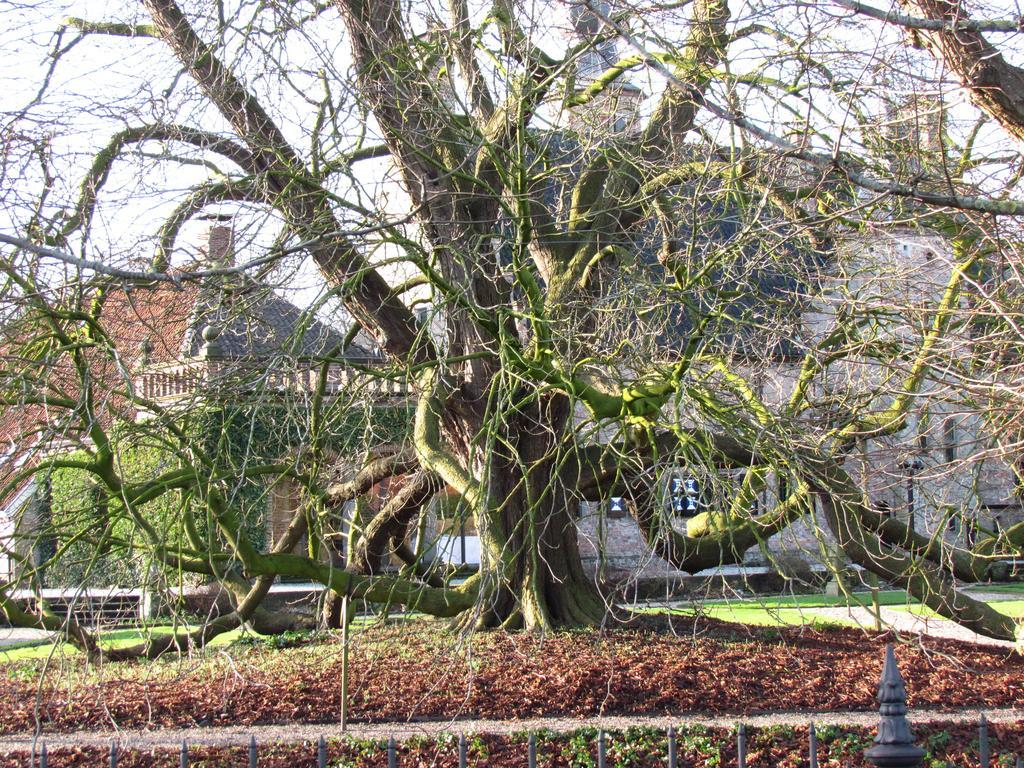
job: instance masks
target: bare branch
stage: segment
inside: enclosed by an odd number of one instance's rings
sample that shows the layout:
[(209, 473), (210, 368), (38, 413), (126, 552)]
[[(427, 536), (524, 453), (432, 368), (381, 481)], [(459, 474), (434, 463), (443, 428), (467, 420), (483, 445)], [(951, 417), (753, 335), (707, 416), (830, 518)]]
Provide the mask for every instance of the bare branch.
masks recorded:
[(115, 22), (96, 22), (74, 17), (68, 17), (62, 22), (62, 27), (75, 29), (84, 34), (96, 34), (127, 37), (157, 38), (158, 34), (154, 26), (142, 24), (137, 25)]
[(968, 18), (944, 19), (913, 16), (901, 13), (894, 9), (885, 10), (856, 0), (831, 0), (834, 4), (858, 14), (910, 29), (931, 31), (966, 32), (990, 32), (1019, 33), (1024, 32), (1024, 17), (1014, 20), (977, 20)]

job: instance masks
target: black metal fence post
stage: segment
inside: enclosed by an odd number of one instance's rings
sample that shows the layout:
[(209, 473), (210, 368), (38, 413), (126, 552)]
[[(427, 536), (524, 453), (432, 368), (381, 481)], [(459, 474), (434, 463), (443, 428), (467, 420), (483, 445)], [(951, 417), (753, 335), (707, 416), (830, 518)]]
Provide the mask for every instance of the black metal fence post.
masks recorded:
[(978, 731), (979, 737), (979, 760), (981, 768), (990, 768), (990, 750), (988, 728), (988, 722), (984, 714), (980, 715)]
[(189, 754), (187, 741), (183, 738), (180, 753), (180, 760), (179, 762), (180, 768), (188, 768), (189, 764)]
[(668, 729), (667, 739), (668, 741), (667, 747), (668, 755), (668, 768), (677, 768), (677, 752), (676, 735), (674, 727), (671, 724)]
[(258, 759), (257, 746), (255, 736), (251, 736), (249, 741), (248, 758), (248, 762), (249, 768), (257, 768)]
[(889, 644), (887, 648), (877, 695), (879, 703), (880, 720), (874, 746), (865, 751), (864, 756), (870, 763), (881, 768), (917, 768), (923, 762), (925, 751), (915, 745), (906, 716), (906, 694), (905, 685), (896, 663), (893, 646)]
[(605, 734), (603, 730), (600, 730), (598, 734), (597, 749), (597, 768), (606, 768), (606, 755)]
[(387, 751), (387, 760), (388, 768), (397, 768), (397, 753), (395, 740), (393, 736), (388, 738)]
[(464, 732), (459, 734), (458, 748), (459, 768), (467, 768), (467, 744)]
[(325, 738), (321, 735), (318, 739), (317, 754), (317, 760), (318, 768), (327, 768), (327, 747)]
[(818, 752), (817, 736), (815, 726), (812, 720), (809, 725), (809, 768), (818, 768), (817, 752)]
[[(47, 747), (45, 741), (41, 746), (40, 758), (39, 763), (39, 768), (48, 768), (48, 756)], [(1019, 762), (1017, 767), (1019, 768)]]
[(109, 764), (110, 768), (117, 768), (118, 762), (118, 750), (116, 741), (111, 741), (109, 752)]
[(536, 734), (532, 731), (529, 735), (528, 748), (528, 768), (537, 768), (537, 749)]
[(737, 732), (737, 764), (738, 768), (746, 768), (746, 759), (747, 745), (745, 724), (741, 723), (738, 727)]

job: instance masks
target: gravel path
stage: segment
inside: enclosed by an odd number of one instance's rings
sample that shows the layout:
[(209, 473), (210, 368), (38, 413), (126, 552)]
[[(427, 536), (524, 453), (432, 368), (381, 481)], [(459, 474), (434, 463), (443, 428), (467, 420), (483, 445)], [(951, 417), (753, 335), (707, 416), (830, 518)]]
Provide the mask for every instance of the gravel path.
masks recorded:
[[(669, 725), (680, 726), (701, 725), (711, 727), (731, 727), (741, 721), (751, 727), (784, 725), (805, 726), (811, 720), (817, 725), (829, 725), (874, 727), (878, 722), (877, 712), (824, 712), (788, 711), (736, 717), (617, 716), (588, 718), (544, 718), (521, 720), (465, 720), (407, 723), (351, 724), (344, 735), (362, 739), (386, 740), (391, 735), (400, 741), (416, 736), (434, 736), (445, 733), (488, 734), (507, 734), (544, 729), (563, 732), (584, 728), (620, 730), (633, 726), (667, 729)], [(259, 743), (278, 742), (295, 743), (316, 741), (320, 736), (335, 738), (343, 736), (339, 726), (330, 724), (288, 724), (284, 725), (174, 729), (143, 731), (78, 732), (34, 735), (30, 733), (0, 736), (0, 754), (31, 750), (33, 743), (45, 742), (49, 748), (76, 746), (106, 746), (115, 740), (124, 749), (178, 748), (185, 740), (191, 745), (218, 746), (245, 745), (253, 735)], [(909, 719), (914, 723), (942, 722), (947, 723), (975, 722), (983, 711), (979, 709), (966, 709), (953, 711), (920, 709), (909, 712)], [(990, 722), (1024, 722), (1024, 708), (1007, 709), (983, 710)]]
[(970, 588), (963, 591), (974, 599), (989, 602), (1012, 601), (1024, 600), (1024, 593), (998, 592), (994, 592), (986, 591), (982, 588), (976, 589)]
[[(1010, 641), (993, 639), (978, 634), (945, 618), (921, 616), (907, 611), (881, 607), (882, 624), (900, 633), (926, 635), (939, 638), (958, 640), (982, 644), (1013, 648), (1015, 644)], [(862, 607), (805, 608), (806, 613), (826, 619), (854, 622), (862, 628), (873, 629), (875, 625), (874, 610)]]

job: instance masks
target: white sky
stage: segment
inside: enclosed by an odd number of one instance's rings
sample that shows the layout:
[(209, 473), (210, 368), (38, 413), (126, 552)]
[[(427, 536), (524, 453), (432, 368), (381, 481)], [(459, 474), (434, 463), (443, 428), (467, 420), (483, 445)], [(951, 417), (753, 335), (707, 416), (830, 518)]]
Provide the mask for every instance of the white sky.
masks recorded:
[[(227, 127), (183, 79), (175, 80), (178, 66), (160, 41), (89, 36), (68, 53), (55, 72), (48, 97), (19, 121), (19, 129), (47, 136), (49, 152), (62, 160), (50, 201), (65, 206), (76, 198), (78, 182), (95, 149), (122, 126), (169, 120), (223, 131)], [(303, 31), (279, 39), (273, 52), (256, 47), (248, 24), (273, 25), (273, 18), (266, 11), (256, 18), (233, 11), (237, 4), (227, 0), (229, 25), (223, 58), (233, 62), (253, 91), (276, 106), (275, 118), (300, 151), (308, 146), (308, 130), (323, 92), (317, 76), (318, 69), (333, 70), (332, 93), (340, 101), (349, 76), (349, 61), (340, 18), (333, 7)], [(93, 226), (94, 247), (87, 255), (118, 262), (152, 253), (152, 238), (164, 217), (194, 184), (211, 176), (212, 168), (142, 159), (144, 174), (131, 162), (118, 163), (110, 177)], [(140, 3), (127, 0), (31, 0), (22, 3), (0, 1), (0, 112), (5, 126), (33, 98), (44, 75), (60, 21), (67, 16), (131, 22), (148, 22)], [(791, 6), (783, 12), (750, 1), (733, 3), (733, 24), (737, 29), (751, 23), (772, 24), (797, 37), (810, 36), (817, 55), (837, 67), (843, 66), (845, 48), (868, 60), (874, 49), (895, 46), (919, 71), (931, 77), (938, 67), (925, 53), (906, 50), (896, 31), (874, 22), (837, 26), (815, 8)], [(566, 43), (567, 5), (559, 0), (523, 0), (524, 17), (540, 20), (531, 30), (550, 53), (558, 55)], [(358, 178), (377, 199), (375, 204), (399, 216), (408, 208), (404, 196), (386, 176), (386, 165), (377, 161), (359, 166)], [(238, 218), (243, 259), (262, 254), (272, 241), (277, 227), (265, 211)], [(289, 297), (304, 305), (321, 285), (316, 275), (303, 267), (288, 278)], [(756, 69), (763, 59), (752, 41), (733, 45), (730, 65), (734, 74)], [(759, 97), (729, 104), (756, 119), (768, 120), (780, 115), (779, 104)], [(0, 200), (0, 230), (17, 229), (25, 214), (10, 193)], [(659, 35), (677, 43), (686, 31), (676, 24), (649, 30), (637, 25), (636, 35), (649, 37), (653, 48)], [(204, 223), (195, 222), (182, 231), (180, 259), (190, 258)], [(990, 36), (1018, 63), (1024, 62), (1021, 36)], [(1002, 0), (994, 7), (988, 6), (980, 12), (1006, 18), (1022, 13), (1017, 0)], [(648, 94), (656, 94), (664, 87), (660, 76), (648, 70), (632, 77)], [(1014, 149), (997, 128), (982, 134), (981, 143), (1007, 152)], [(344, 150), (361, 128), (361, 121), (352, 115), (341, 123)], [(276, 78), (264, 60), (269, 53), (288, 63), (289, 79)], [(961, 93), (946, 102), (963, 104), (952, 113), (968, 125), (975, 113)], [(206, 21), (198, 26), (211, 40), (214, 0), (200, 1)], [(704, 124), (719, 141), (728, 141), (731, 128), (709, 118)], [(39, 177), (33, 164), (26, 161), (20, 183), (38, 189)], [(867, 73), (861, 70), (861, 80), (850, 83), (849, 88), (873, 88)], [(718, 90), (714, 95), (723, 105), (738, 94)], [(489, 3), (471, 3), (478, 22)], [(431, 6), (417, 0), (420, 19)], [(633, 53), (625, 41), (619, 44), (620, 54)], [(145, 147), (154, 154), (160, 149), (151, 143)], [(351, 193), (343, 184), (338, 192)]]

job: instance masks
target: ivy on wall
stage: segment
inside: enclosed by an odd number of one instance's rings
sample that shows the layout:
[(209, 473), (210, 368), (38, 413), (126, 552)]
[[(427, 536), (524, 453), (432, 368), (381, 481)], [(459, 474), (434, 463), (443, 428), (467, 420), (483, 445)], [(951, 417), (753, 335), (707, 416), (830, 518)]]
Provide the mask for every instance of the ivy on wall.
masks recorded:
[[(209, 466), (191, 458), (201, 454), (211, 460), (220, 478), (218, 486), (242, 524), (245, 534), (258, 550), (266, 547), (274, 476), (248, 476), (247, 467), (302, 458), (312, 443), (305, 414), (294, 407), (240, 404), (228, 407), (204, 408), (175, 416), (175, 426), (188, 437), (183, 443), (157, 421), (121, 423), (110, 432), (118, 472), (126, 483), (147, 483), (170, 471), (196, 466), (196, 477), (191, 490), (169, 489), (133, 510), (155, 528), (170, 551), (200, 542), (213, 549), (219, 535), (202, 499), (202, 486), (209, 481)], [(76, 468), (53, 469), (45, 478), (46, 496), (36, 551), (45, 552), (48, 560), (40, 573), (45, 587), (95, 587), (136, 586), (147, 582), (154, 566), (141, 545), (142, 533), (121, 499), (109, 493), (90, 472)], [(320, 449), (342, 456), (361, 450), (362, 446), (397, 441), (407, 434), (413, 416), (406, 406), (347, 409), (335, 415), (319, 436)], [(175, 582), (181, 575), (165, 574)], [(190, 576), (185, 581), (197, 582), (200, 577)], [(188, 531), (185, 519), (195, 521)]]

